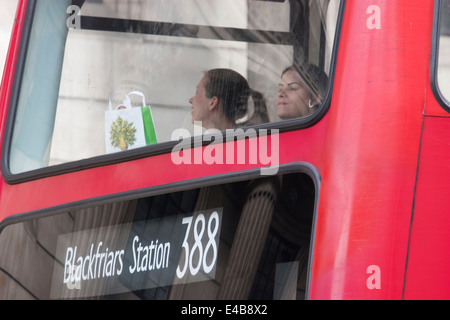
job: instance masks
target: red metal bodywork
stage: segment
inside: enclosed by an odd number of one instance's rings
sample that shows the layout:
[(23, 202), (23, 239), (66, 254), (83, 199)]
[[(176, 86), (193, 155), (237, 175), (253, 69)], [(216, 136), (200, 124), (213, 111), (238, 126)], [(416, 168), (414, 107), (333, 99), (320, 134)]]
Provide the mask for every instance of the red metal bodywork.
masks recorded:
[[(324, 118), (310, 128), (279, 134), (280, 164), (310, 162), (321, 175), (319, 200), (314, 237), (309, 292), (309, 299), (385, 299), (450, 298), (450, 255), (449, 214), (450, 198), (447, 194), (450, 179), (449, 115), (438, 103), (432, 93), (430, 82), (430, 69), (434, 0), (348, 0), (346, 4), (330, 109)], [(32, 212), (111, 195), (119, 195), (129, 191), (167, 185), (183, 180), (193, 180), (204, 177), (257, 168), (259, 165), (192, 165), (178, 166), (172, 163), (169, 153), (137, 160), (83, 170), (13, 185), (8, 184), (0, 177), (0, 221), (13, 215)], [(20, 0), (3, 79), (1, 95), (2, 136), (5, 130), (5, 122), (27, 1)], [(368, 7), (374, 5), (380, 8), (381, 27), (377, 29), (368, 28)], [(373, 275), (370, 266), (378, 266), (379, 287), (369, 287), (368, 282)]]
[[(310, 298), (353, 299), (402, 299), (408, 255), (408, 246), (414, 200), (424, 110), (427, 94), (432, 95), (429, 88), (433, 1), (349, 1), (347, 4), (342, 34), (326, 144), (324, 150), (324, 165), (322, 171), (322, 184), (316, 233)], [(376, 3), (381, 9), (381, 29), (368, 29), (366, 8)], [(368, 268), (373, 265), (380, 267), (380, 289), (368, 288), (367, 281), (372, 274)]]

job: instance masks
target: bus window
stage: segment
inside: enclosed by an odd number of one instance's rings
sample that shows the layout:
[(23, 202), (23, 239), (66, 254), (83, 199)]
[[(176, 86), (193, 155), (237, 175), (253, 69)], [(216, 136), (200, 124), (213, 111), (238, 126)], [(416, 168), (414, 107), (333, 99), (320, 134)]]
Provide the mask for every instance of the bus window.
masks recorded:
[(307, 273), (309, 265), (309, 254), (316, 188), (313, 178), (304, 173), (292, 173), (283, 175), (197, 188), (157, 195), (74, 208), (21, 220), (2, 227), (0, 240), (0, 299), (74, 299), (80, 298), (133, 299), (304, 299), (307, 294)]
[(439, 47), (438, 56), (439, 54), (438, 63), (438, 85), (441, 93), (449, 105), (450, 97), (450, 0), (441, 0), (440, 17), (440, 32)]
[[(20, 74), (16, 75), (14, 95), (8, 135), (8, 169), (11, 175), (87, 159), (95, 164), (99, 157), (106, 154), (125, 158), (128, 150), (138, 147), (138, 151), (159, 144), (170, 149), (173, 131), (182, 128), (194, 134), (190, 100), (206, 70), (221, 68), (232, 69), (244, 77), (252, 89), (263, 94), (266, 107), (256, 111), (253, 99), (249, 97), (245, 112), (233, 121), (235, 126), (249, 126), (285, 120), (277, 114), (276, 99), (282, 71), (293, 64), (300, 74), (301, 84), (307, 87), (309, 96), (301, 101), (310, 108), (306, 117), (314, 117), (322, 107), (327, 92), (340, 0), (309, 1), (305, 0), (276, 1), (236, 0), (231, 2), (226, 0), (163, 0), (145, 1), (93, 0), (63, 1), (35, 0), (29, 2), (27, 19), (32, 19), (22, 47)], [(124, 113), (135, 113), (133, 120), (125, 120)], [(139, 115), (135, 109), (146, 106)]]

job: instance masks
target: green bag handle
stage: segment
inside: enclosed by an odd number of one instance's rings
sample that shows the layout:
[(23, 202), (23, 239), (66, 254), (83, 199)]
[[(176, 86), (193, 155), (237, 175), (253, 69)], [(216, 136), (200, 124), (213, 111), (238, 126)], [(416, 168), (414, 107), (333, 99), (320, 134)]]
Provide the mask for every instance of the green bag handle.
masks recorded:
[(145, 138), (147, 146), (148, 145), (156, 144), (157, 142), (157, 137), (155, 128), (152, 114), (150, 105), (146, 105), (145, 97), (143, 93), (138, 91), (133, 91), (128, 94), (129, 95), (138, 95), (142, 97), (142, 108), (141, 108), (144, 126)]

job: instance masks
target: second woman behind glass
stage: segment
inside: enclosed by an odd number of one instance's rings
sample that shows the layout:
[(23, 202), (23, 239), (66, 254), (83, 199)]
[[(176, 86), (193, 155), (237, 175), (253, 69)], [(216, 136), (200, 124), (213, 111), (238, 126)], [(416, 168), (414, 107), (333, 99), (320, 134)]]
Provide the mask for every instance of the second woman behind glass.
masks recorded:
[(276, 99), (276, 107), (277, 115), (283, 120), (307, 116), (315, 112), (315, 111), (322, 101), (325, 94), (328, 81), (326, 74), (316, 66), (309, 64), (305, 64), (300, 67), (292, 66), (285, 69), (282, 74), (278, 92)]

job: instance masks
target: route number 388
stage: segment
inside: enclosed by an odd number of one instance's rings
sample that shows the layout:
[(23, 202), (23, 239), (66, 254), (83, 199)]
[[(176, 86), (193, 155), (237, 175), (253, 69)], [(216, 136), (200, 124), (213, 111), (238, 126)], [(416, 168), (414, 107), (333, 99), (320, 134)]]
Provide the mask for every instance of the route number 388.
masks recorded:
[[(182, 219), (182, 225), (186, 224), (187, 228), (184, 240), (181, 247), (184, 249), (184, 262), (182, 258), (176, 270), (177, 277), (180, 279), (184, 277), (188, 271), (193, 276), (197, 275), (201, 269), (205, 274), (209, 274), (214, 268), (217, 262), (218, 250), (218, 245), (217, 241), (220, 229), (220, 218), (217, 211), (214, 211), (210, 214), (205, 215), (202, 213), (195, 216), (186, 217)], [(192, 235), (190, 238), (191, 232), (192, 228)]]

